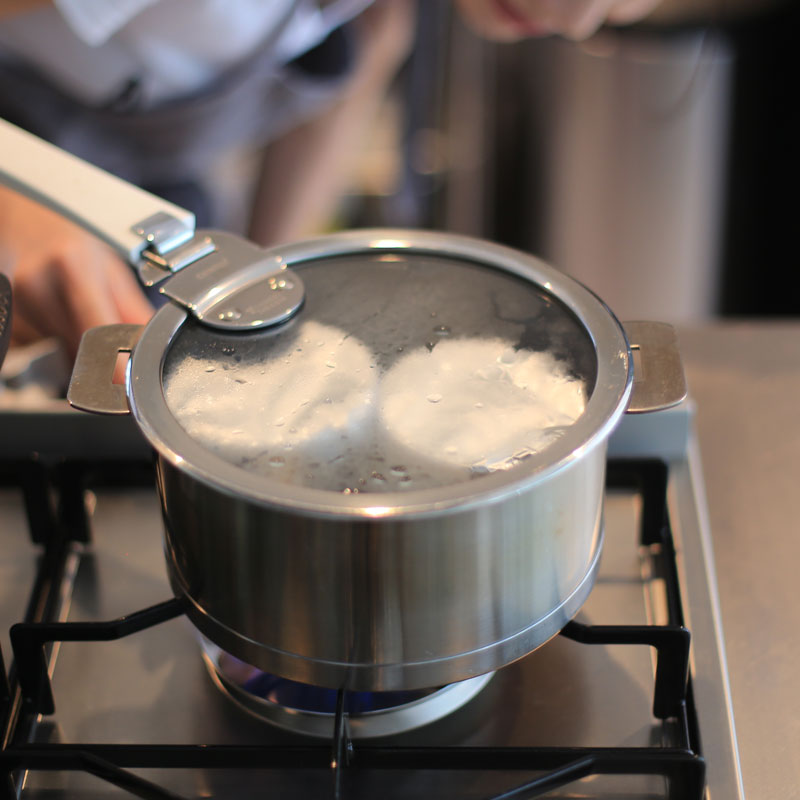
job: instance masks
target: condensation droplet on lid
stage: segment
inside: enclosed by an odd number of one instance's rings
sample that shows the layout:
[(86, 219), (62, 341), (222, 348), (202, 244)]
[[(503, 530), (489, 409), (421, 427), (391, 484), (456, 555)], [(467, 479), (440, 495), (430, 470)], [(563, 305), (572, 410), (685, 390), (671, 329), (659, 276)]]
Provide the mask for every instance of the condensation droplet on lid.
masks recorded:
[(216, 368), (214, 366), (210, 366), (205, 369), (205, 372), (210, 373), (214, 372)]
[(285, 418), (283, 417), (279, 417), (274, 423), (275, 426), (278, 427), (285, 425)]
[(275, 467), (281, 467), (285, 465), (285, 459), (280, 456), (274, 456), (269, 459), (270, 466)]
[(517, 355), (516, 351), (512, 348), (506, 348), (503, 352), (500, 357), (500, 361), (505, 364), (512, 364), (516, 361)]
[(228, 320), (237, 320), (241, 319), (242, 315), (241, 311), (237, 309), (230, 309), (220, 313), (218, 315), (219, 320), (223, 321)]
[(442, 395), (438, 393), (434, 393), (427, 396), (427, 400), (431, 403), (439, 403), (443, 399)]
[(435, 334), (439, 336), (447, 336), (451, 333), (451, 329), (447, 326), (443, 325), (439, 325), (433, 329)]
[(269, 286), (272, 291), (290, 290), (294, 288), (294, 282), (283, 277), (269, 277)]
[(401, 465), (391, 466), (391, 472), (393, 475), (400, 476), (406, 475), (408, 471), (406, 467)]

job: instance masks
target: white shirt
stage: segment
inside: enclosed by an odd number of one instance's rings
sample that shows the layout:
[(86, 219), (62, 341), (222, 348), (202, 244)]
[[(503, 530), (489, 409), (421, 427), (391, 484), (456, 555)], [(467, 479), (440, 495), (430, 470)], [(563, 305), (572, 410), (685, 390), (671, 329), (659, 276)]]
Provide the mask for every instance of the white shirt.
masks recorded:
[(137, 80), (144, 106), (199, 90), (232, 65), (249, 55), (264, 42), (274, 54), (276, 63), (284, 63), (322, 41), (330, 31), (360, 13), (372, 0), (167, 0), (54, 0), (54, 6), (15, 16), (0, 24), (0, 58), (21, 60), (37, 68), (64, 91), (87, 104), (101, 104), (115, 97), (133, 80)]

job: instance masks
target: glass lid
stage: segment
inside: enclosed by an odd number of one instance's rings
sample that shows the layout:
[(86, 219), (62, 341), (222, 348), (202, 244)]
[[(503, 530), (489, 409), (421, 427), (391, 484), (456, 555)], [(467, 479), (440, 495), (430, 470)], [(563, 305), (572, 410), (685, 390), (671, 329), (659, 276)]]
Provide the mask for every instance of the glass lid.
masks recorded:
[(580, 320), (552, 294), (523, 276), (458, 257), (418, 252), (373, 252), (365, 251), (292, 263), (306, 286), (306, 303), (293, 320), (275, 329), (247, 334), (226, 334), (187, 320), (178, 330), (166, 354), (162, 375), (165, 404), (184, 431), (196, 442), (234, 466), (272, 481), (346, 494), (408, 491), (456, 484), (514, 468), (554, 444), (583, 413), (597, 378), (597, 358), (593, 340)]

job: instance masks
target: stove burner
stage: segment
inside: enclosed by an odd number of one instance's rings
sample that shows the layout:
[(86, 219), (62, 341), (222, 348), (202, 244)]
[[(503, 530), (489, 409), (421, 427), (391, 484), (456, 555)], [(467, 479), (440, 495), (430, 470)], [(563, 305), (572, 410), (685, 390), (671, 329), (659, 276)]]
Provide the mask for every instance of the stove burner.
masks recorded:
[[(247, 712), (280, 728), (308, 736), (331, 739), (334, 730), (337, 690), (297, 682), (266, 673), (234, 657), (207, 640), (202, 639), (203, 657), (213, 681), (222, 692)], [(487, 674), (438, 688), (403, 691), (369, 692), (347, 692), (345, 702), (350, 738), (363, 739), (394, 735), (418, 728), (445, 717), (470, 701), (488, 684), (495, 673)]]

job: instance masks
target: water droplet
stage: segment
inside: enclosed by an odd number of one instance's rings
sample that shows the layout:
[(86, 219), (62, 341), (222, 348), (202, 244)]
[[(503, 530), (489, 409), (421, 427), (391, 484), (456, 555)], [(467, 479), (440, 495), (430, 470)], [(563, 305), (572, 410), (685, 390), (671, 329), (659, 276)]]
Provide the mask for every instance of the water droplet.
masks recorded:
[(444, 337), (450, 335), (451, 330), (448, 326), (442, 325), (438, 325), (433, 330), (436, 335)]
[(396, 476), (402, 476), (406, 475), (408, 471), (406, 467), (401, 465), (391, 466), (391, 473)]
[(431, 403), (435, 404), (441, 402), (442, 398), (442, 395), (438, 393), (434, 393), (427, 396), (427, 400)]
[(386, 479), (381, 473), (374, 471), (370, 476), (374, 483), (382, 484), (386, 483)]
[(270, 466), (277, 468), (285, 465), (285, 459), (280, 456), (274, 456), (269, 459)]
[(410, 476), (406, 475), (398, 479), (398, 484), (400, 488), (405, 489), (410, 488), (411, 484), (412, 484), (412, 480)]
[(352, 488), (346, 488), (341, 492), (344, 494), (355, 494), (359, 493), (359, 489), (356, 487)]
[(285, 423), (285, 418), (283, 417), (279, 417), (276, 421), (275, 419), (274, 425), (277, 427), (282, 427)]
[(220, 321), (233, 320), (237, 320), (242, 318), (242, 312), (238, 309), (231, 309), (226, 311), (219, 313), (218, 317)]
[(205, 371), (208, 373), (210, 373), (214, 372), (216, 368), (213, 366), (208, 366)]
[(484, 403), (480, 402), (476, 402), (474, 405), (474, 407), (480, 409), (480, 408), (484, 408)]
[(326, 362), (326, 366), (329, 368), (335, 368), (336, 366), (335, 362), (329, 360), (329, 361)]
[(233, 355), (235, 352), (235, 347), (234, 347), (230, 345), (224, 345), (221, 349), (224, 354), (229, 355)]
[(458, 452), (458, 448), (453, 445), (449, 446), (445, 448), (445, 453), (449, 455), (454, 455)]
[(516, 351), (512, 348), (506, 348), (501, 355), (499, 360), (505, 364), (512, 364), (516, 361), (517, 355)]
[(437, 317), (437, 313), (436, 311), (432, 311), (430, 314), (431, 317), (433, 318)]
[(296, 348), (296, 352), (302, 352), (302, 347), (297, 346), (299, 347)]
[(432, 342), (430, 341), (425, 343), (425, 347), (430, 351), (428, 352), (432, 352), (432, 351), (436, 345), (436, 342)]
[(295, 287), (294, 286), (293, 282), (283, 277), (273, 277), (275, 276), (269, 278), (269, 286), (272, 291), (276, 291), (289, 290)]

